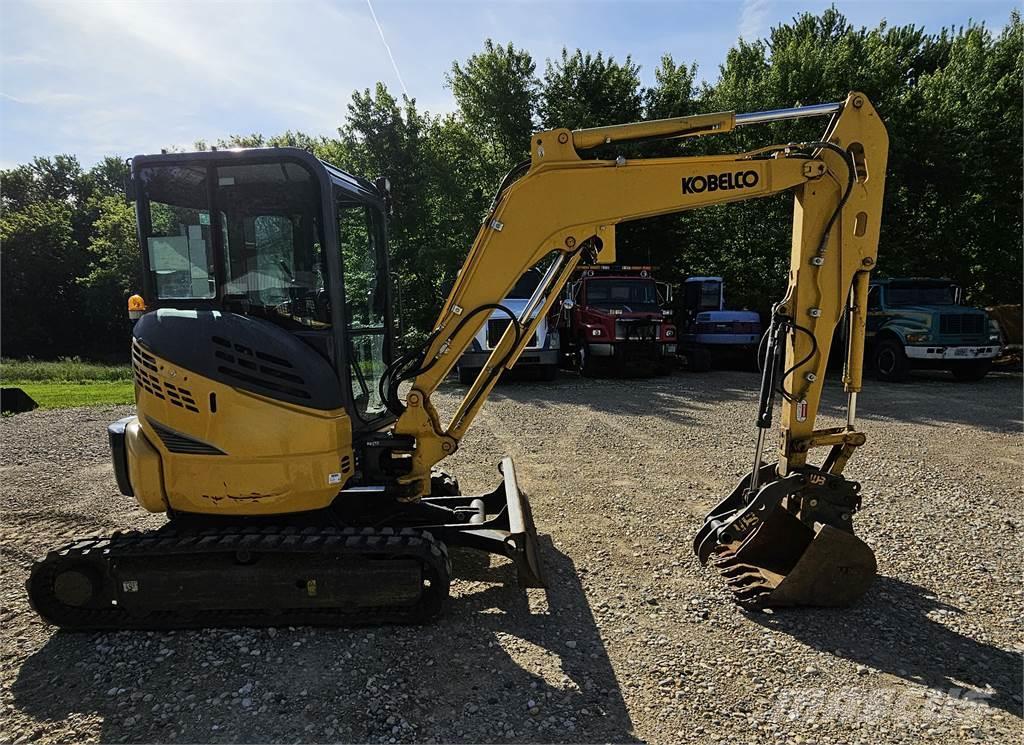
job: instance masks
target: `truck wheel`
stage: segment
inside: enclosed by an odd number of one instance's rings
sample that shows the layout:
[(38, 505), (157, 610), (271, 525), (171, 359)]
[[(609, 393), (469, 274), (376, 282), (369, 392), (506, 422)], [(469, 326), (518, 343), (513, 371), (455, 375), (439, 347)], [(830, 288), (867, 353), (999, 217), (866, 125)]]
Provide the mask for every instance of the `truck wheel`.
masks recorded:
[(910, 365), (901, 343), (897, 339), (885, 338), (877, 344), (874, 354), (874, 368), (880, 380), (891, 382), (903, 382), (909, 377)]
[(952, 366), (951, 371), (956, 380), (962, 382), (974, 382), (983, 379), (991, 369), (992, 365), (992, 360), (986, 359), (959, 363)]
[(461, 383), (468, 385), (472, 384), (480, 372), (480, 369), (464, 367), (460, 365), (458, 368), (458, 376)]
[(686, 352), (687, 362), (687, 369), (691, 372), (706, 372), (710, 370), (712, 366), (711, 355), (709, 350), (701, 346), (690, 351)]
[(578, 345), (577, 354), (577, 371), (584, 377), (596, 377), (596, 365), (592, 357), (588, 351), (586, 342)]

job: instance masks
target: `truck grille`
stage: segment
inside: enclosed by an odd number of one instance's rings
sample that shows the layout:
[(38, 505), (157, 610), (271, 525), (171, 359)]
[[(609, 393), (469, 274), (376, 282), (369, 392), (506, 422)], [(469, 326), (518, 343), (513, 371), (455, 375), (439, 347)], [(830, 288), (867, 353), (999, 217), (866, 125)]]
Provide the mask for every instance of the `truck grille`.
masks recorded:
[(954, 335), (980, 334), (984, 332), (985, 328), (985, 317), (979, 314), (942, 314), (940, 317), (940, 333)]
[(642, 322), (623, 320), (616, 320), (615, 327), (615, 338), (621, 340), (653, 340), (657, 338), (657, 325), (649, 322)]
[(726, 322), (699, 322), (695, 324), (693, 328), (695, 333), (699, 333), (708, 334), (712, 333), (727, 334), (757, 334), (760, 330), (759, 324), (743, 322), (728, 321)]
[[(487, 330), (487, 347), (492, 349), (496, 347), (509, 324), (511, 320), (507, 319), (492, 319), (488, 321)], [(538, 348), (537, 336), (535, 332), (531, 337), (529, 342), (526, 348)]]

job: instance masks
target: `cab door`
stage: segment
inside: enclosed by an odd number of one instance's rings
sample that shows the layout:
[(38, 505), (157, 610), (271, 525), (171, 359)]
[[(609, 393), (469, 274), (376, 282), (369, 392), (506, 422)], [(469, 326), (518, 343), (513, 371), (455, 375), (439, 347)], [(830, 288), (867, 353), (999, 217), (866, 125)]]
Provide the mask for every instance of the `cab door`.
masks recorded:
[(348, 377), (356, 416), (367, 425), (388, 417), (388, 411), (379, 389), (379, 382), (391, 360), (391, 314), (386, 239), (382, 213), (376, 206), (352, 199), (342, 193), (337, 200), (337, 227), (340, 245), (345, 307)]

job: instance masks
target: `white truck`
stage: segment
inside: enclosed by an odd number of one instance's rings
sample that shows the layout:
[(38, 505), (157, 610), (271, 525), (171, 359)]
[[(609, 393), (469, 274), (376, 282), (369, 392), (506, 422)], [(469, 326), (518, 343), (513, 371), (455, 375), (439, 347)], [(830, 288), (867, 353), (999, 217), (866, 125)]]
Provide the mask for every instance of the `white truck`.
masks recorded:
[[(543, 318), (512, 371), (525, 371), (542, 380), (554, 380), (559, 368), (560, 344), (558, 331), (550, 325), (547, 318)], [(507, 328), (510, 321), (508, 314), (495, 310), (474, 338), (469, 349), (462, 356), (457, 366), (459, 381), (470, 385), (475, 379)], [(522, 313), (541, 278), (540, 270), (532, 269), (523, 275), (501, 304), (507, 308), (518, 317)]]

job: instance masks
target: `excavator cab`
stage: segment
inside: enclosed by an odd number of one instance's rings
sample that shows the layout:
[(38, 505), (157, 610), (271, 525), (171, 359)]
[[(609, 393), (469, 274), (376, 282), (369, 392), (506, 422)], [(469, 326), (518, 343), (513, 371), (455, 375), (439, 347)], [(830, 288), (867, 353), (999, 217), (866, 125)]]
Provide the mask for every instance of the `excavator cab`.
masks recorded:
[[(261, 329), (273, 325), (275, 337), (292, 336), (286, 365), (256, 347), (237, 350), (235, 341), (221, 334), (189, 334), (189, 343), (204, 346), (205, 369), (255, 393), (298, 403), (319, 400), (343, 406), (358, 429), (378, 427), (388, 415), (376, 385), (392, 356), (392, 323), (385, 218), (386, 187), (344, 174), (300, 149), (277, 148), (264, 150), (225, 151), (136, 157), (132, 166), (144, 266), (144, 295), (148, 310), (192, 311), (191, 326), (223, 326), (224, 313), (254, 322), (233, 324)], [(311, 390), (305, 378), (314, 371), (318, 390)]]
[(532, 515), (508, 458), (500, 465), (501, 483), (487, 494), (462, 495), (454, 478), (437, 469), (431, 472), (426, 494), (415, 494), (402, 482), (416, 441), (394, 435), (395, 408), (385, 399), (383, 383), (395, 359), (386, 228), (389, 185), (353, 177), (299, 149), (275, 148), (140, 156), (132, 160), (129, 193), (135, 202), (144, 276), (142, 303), (136, 301), (131, 353), (137, 414), (110, 425), (108, 432), (118, 489), (148, 511), (165, 513), (170, 520), (158, 531), (76, 542), (35, 564), (28, 585), (30, 600), (43, 618), (69, 629), (156, 628), (220, 625), (411, 623), (432, 619), (447, 599), (451, 571), (447, 546), (463, 546), (511, 558), (523, 586), (543, 586)]

